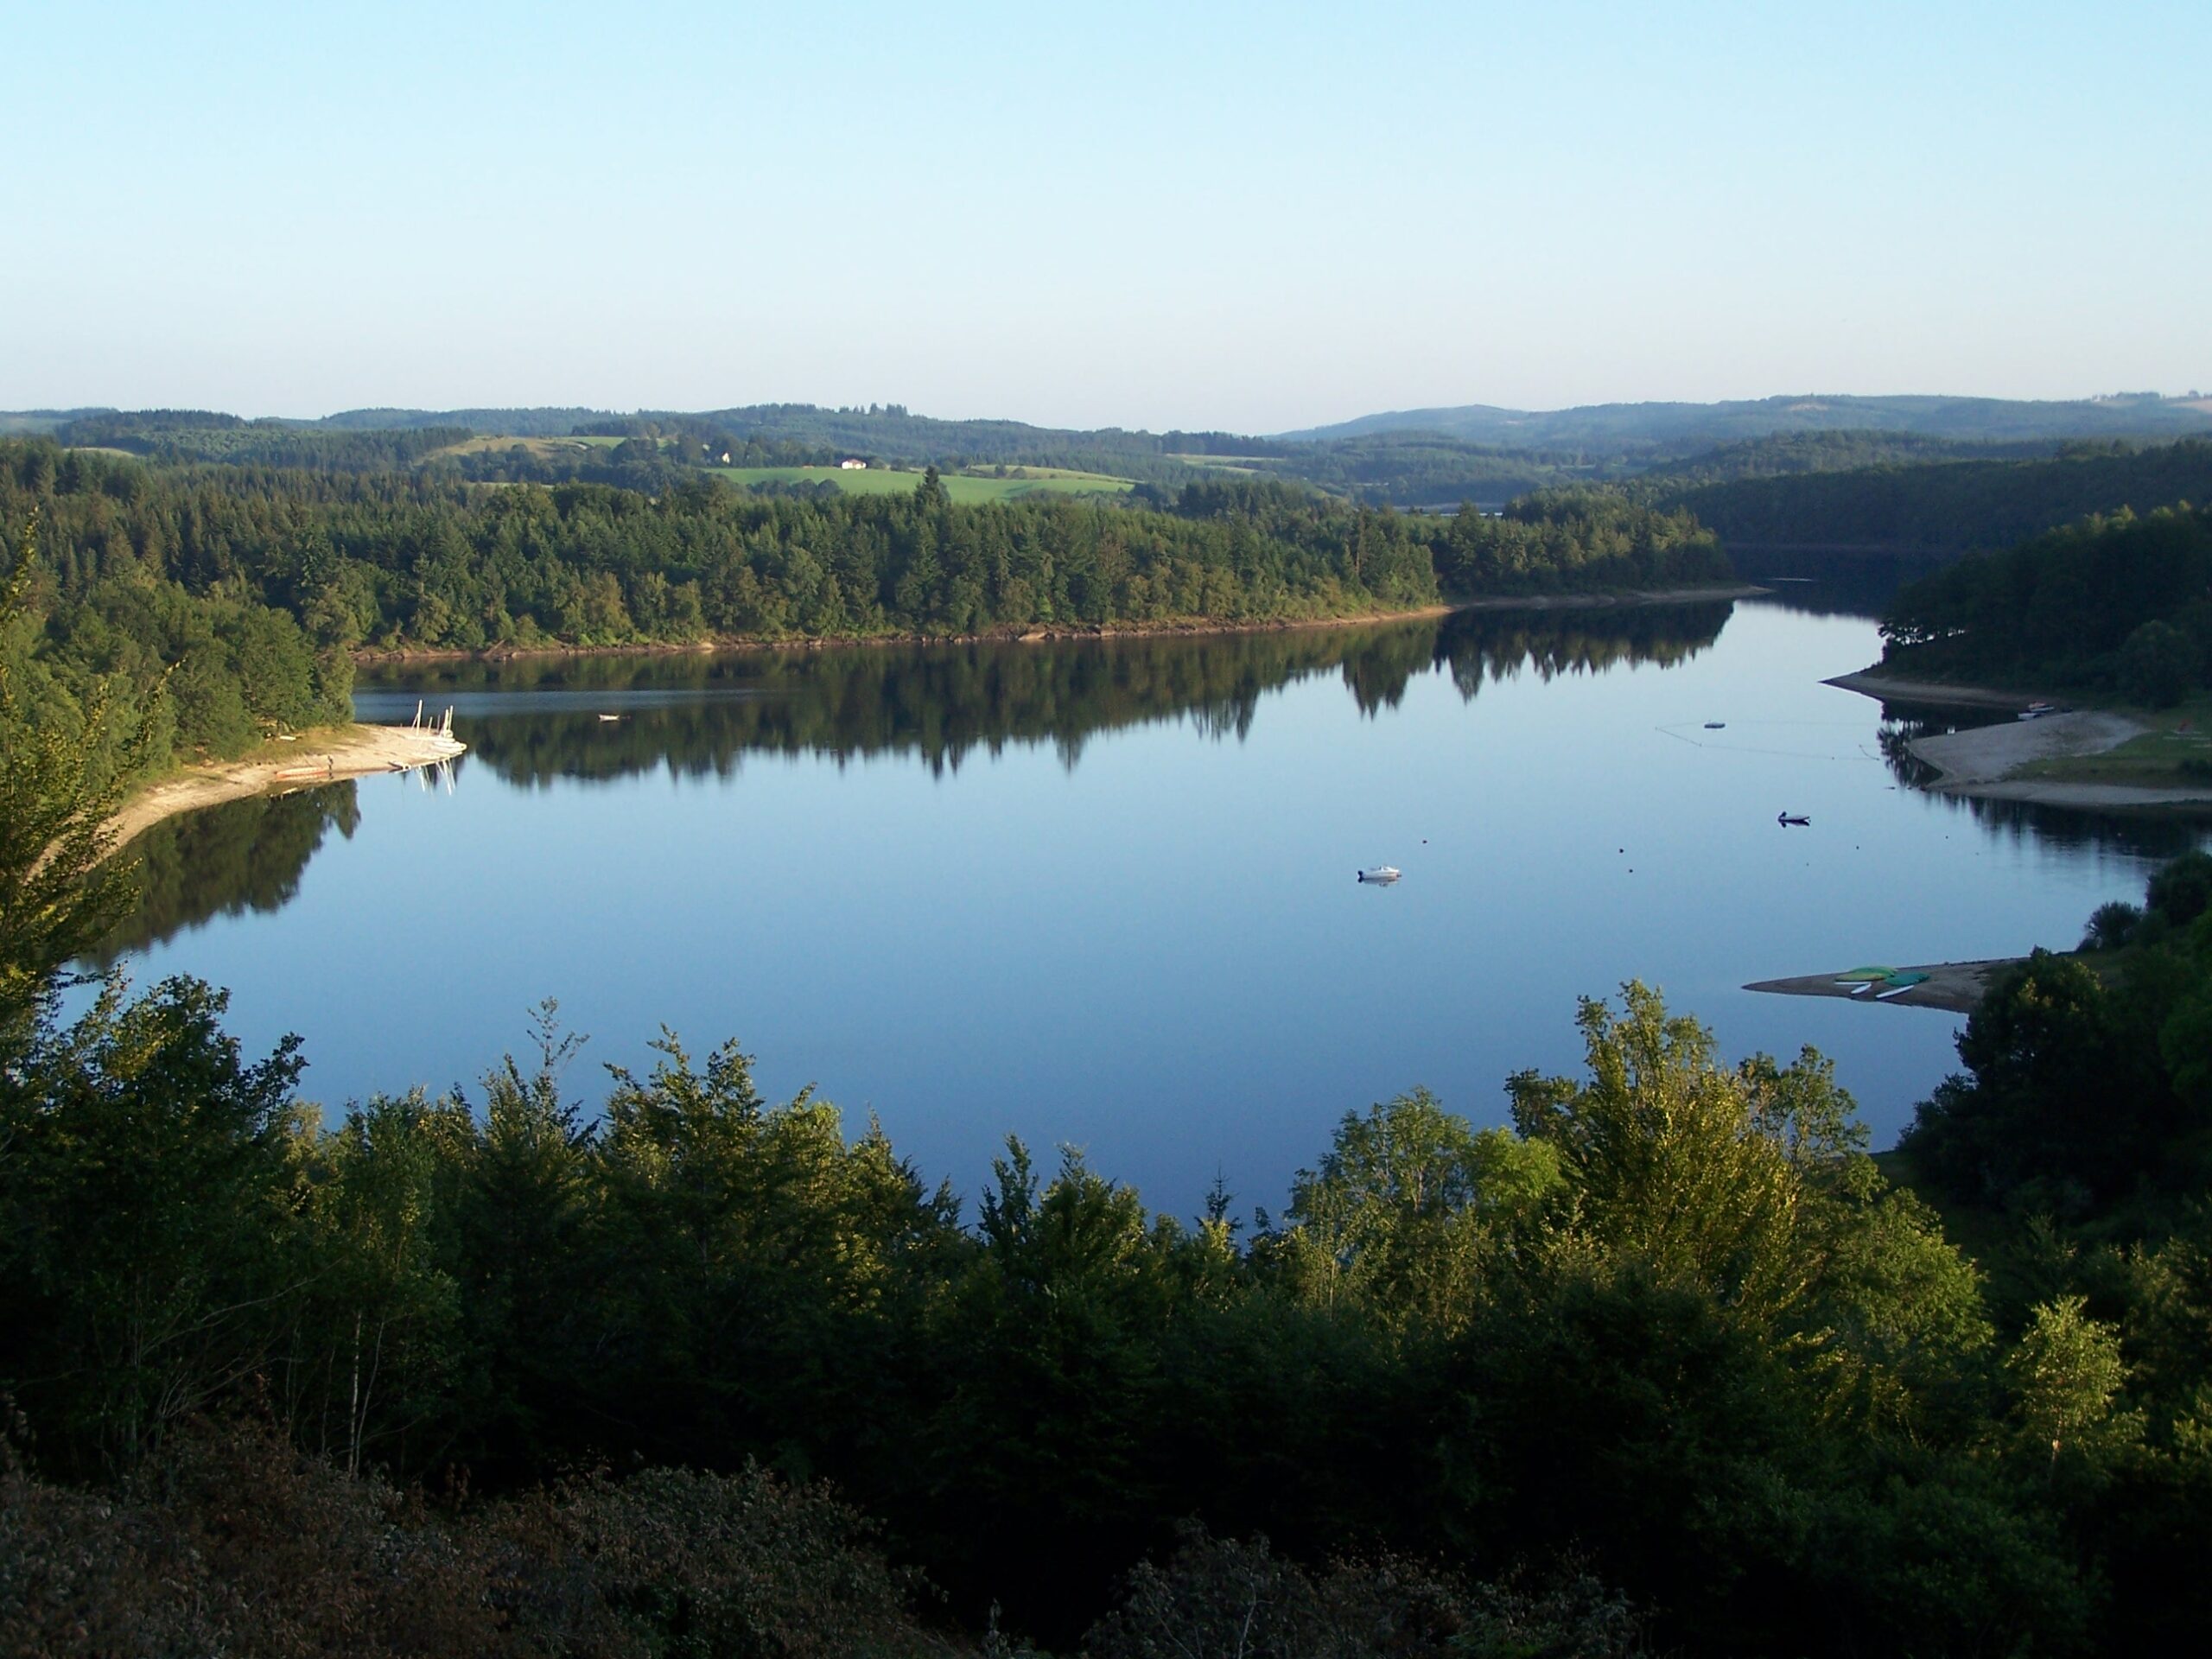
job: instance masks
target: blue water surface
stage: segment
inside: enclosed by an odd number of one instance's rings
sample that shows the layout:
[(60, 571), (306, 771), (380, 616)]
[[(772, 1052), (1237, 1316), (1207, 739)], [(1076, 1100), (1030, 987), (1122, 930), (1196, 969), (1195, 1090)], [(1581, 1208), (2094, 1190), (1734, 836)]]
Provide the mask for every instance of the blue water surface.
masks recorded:
[[(1342, 1114), (1420, 1084), (1478, 1122), (1503, 1122), (1509, 1072), (1577, 1067), (1576, 1001), (1638, 976), (1714, 1028), (1724, 1053), (1825, 1052), (1883, 1146), (1954, 1062), (1958, 1018), (1940, 1012), (1750, 994), (1745, 982), (1855, 966), (1996, 957), (2073, 942), (2099, 902), (2138, 894), (2148, 869), (2191, 840), (2188, 827), (1973, 806), (1909, 788), (1884, 754), (1880, 705), (1820, 683), (1878, 656), (1867, 619), (1759, 600), (1669, 611), (1532, 613), (1296, 635), (420, 668), (364, 677), (362, 717), (404, 720), (424, 697), (474, 746), (449, 778), (381, 777), (287, 803), (221, 809), (149, 846), (162, 888), (124, 942), (137, 981), (186, 971), (232, 988), (231, 1028), (257, 1051), (296, 1031), (305, 1038), (305, 1093), (331, 1105), (416, 1084), (469, 1090), (506, 1049), (528, 1054), (527, 1009), (548, 995), (588, 1042), (566, 1080), (587, 1107), (603, 1093), (603, 1062), (642, 1068), (664, 1023), (698, 1052), (735, 1036), (775, 1097), (814, 1084), (859, 1127), (872, 1113), (923, 1173), (973, 1196), (1009, 1132), (1041, 1151), (1070, 1143), (1157, 1205), (1189, 1214), (1218, 1172), (1243, 1205), (1280, 1206), (1294, 1169), (1317, 1160)], [(1357, 884), (1355, 870), (1387, 861), (1405, 873), (1388, 889)]]

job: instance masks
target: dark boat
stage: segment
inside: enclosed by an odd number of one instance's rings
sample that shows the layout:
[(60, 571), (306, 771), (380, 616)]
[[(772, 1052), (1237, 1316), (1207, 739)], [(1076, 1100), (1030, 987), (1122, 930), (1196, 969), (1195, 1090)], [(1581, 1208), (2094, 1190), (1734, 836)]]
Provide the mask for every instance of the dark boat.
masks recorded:
[(1809, 826), (1809, 817), (1803, 815), (1792, 815), (1786, 812), (1777, 814), (1777, 822), (1780, 825), (1805, 827)]

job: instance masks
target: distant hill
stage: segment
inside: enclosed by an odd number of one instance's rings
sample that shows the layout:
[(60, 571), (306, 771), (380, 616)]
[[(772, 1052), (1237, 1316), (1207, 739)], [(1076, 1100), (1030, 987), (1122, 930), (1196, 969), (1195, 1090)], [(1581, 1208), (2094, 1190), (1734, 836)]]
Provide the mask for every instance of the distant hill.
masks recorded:
[[(356, 440), (369, 435), (441, 434), (435, 445), (387, 443), (391, 454), (418, 455), (469, 436), (530, 440), (583, 436), (650, 438), (697, 465), (703, 458), (751, 446), (791, 448), (793, 462), (843, 454), (915, 467), (1027, 466), (1062, 468), (1164, 485), (1188, 482), (1213, 470), (1202, 457), (1269, 448), (1261, 442), (1224, 434), (1050, 429), (1008, 420), (944, 420), (913, 415), (897, 404), (842, 408), (781, 403), (695, 411), (613, 411), (581, 407), (477, 408), (435, 410), (389, 407), (352, 410), (313, 420), (246, 419), (208, 410), (97, 410), (0, 412), (0, 434), (55, 435), (62, 443), (118, 448), (157, 459), (315, 466), (325, 450), (342, 467), (383, 464)], [(321, 451), (302, 445), (305, 437), (326, 440)]]
[[(696, 411), (613, 411), (581, 407), (350, 410), (313, 420), (251, 418), (210, 411), (79, 410), (0, 412), (0, 435), (49, 435), (66, 445), (122, 449), (156, 461), (297, 467), (349, 472), (450, 462), (473, 478), (547, 481), (576, 476), (658, 488), (637, 471), (641, 457), (663, 468), (709, 466), (724, 456), (747, 472), (822, 465), (844, 456), (947, 473), (1028, 467), (1097, 474), (1166, 490), (1218, 476), (1272, 476), (1370, 505), (1497, 505), (1527, 492), (1662, 475), (1673, 490), (1776, 474), (1821, 474), (1971, 461), (2017, 461), (2049, 457), (2067, 446), (2158, 443), (2212, 435), (2212, 402), (2144, 394), (2069, 403), (1933, 397), (1780, 397), (1738, 403), (1611, 404), (1539, 413), (1480, 405), (1386, 414), (1275, 438), (1204, 431), (1052, 429), (1007, 419), (936, 419), (892, 404), (838, 408), (771, 403)], [(1827, 486), (1731, 498), (1778, 522)], [(607, 448), (523, 461), (505, 439), (527, 445), (586, 439)]]
[(429, 428), (461, 428), (478, 434), (520, 436), (566, 436), (580, 425), (617, 418), (606, 411), (581, 407), (537, 407), (453, 410), (440, 411), (392, 408), (373, 408), (342, 411), (316, 420), (296, 423), (302, 426), (346, 430), (400, 430)]
[(1493, 447), (1552, 450), (1582, 447), (1611, 452), (1656, 450), (1675, 453), (1797, 431), (1871, 430), (1972, 442), (2022, 442), (2094, 438), (2167, 439), (2212, 434), (2212, 400), (2131, 394), (2069, 402), (1924, 396), (1783, 396), (1753, 401), (1600, 404), (1548, 411), (1521, 410), (1480, 404), (1374, 414), (1341, 423), (1277, 435), (1283, 442), (1328, 442), (1395, 431), (1424, 431)]
[(48, 435), (64, 424), (78, 419), (115, 412), (102, 407), (87, 407), (70, 410), (34, 410), (14, 411), (0, 411), (0, 436)]

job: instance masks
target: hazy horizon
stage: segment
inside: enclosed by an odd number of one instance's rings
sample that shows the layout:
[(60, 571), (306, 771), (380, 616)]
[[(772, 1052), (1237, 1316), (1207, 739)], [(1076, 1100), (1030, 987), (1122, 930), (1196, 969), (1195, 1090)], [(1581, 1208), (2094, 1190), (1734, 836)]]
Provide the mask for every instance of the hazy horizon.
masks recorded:
[(200, 407), (296, 417), (372, 406), (707, 409), (775, 402), (868, 405), (1048, 425), (1282, 432), (1388, 410), (1487, 404), (1517, 409), (1769, 397), (1786, 387), (1915, 386), (1943, 396), (2060, 399), (2212, 385), (2212, 328), (2199, 294), (2211, 246), (2196, 68), (2212, 57), (2212, 12), (2174, 3), (1985, 9), (1957, 1), (1815, 17), (1741, 7), (1372, 8), (1354, 25), (1320, 8), (1149, 8), (1077, 20), (1001, 6), (941, 9), (921, 35), (904, 11), (860, 6), (811, 9), (804, 21), (689, 4), (638, 17), (579, 8), (440, 8), (24, 10), (11, 18), (19, 73), (0, 127), (22, 157), (3, 192), (14, 257), (0, 264), (0, 407)]
[[(524, 410), (573, 408), (609, 416), (690, 414), (760, 406), (811, 407), (832, 410), (869, 408), (869, 404), (842, 405), (798, 397), (704, 404), (686, 408), (647, 404), (586, 404), (572, 398), (524, 405), (474, 398), (452, 403), (393, 402), (303, 410), (226, 409), (200, 401), (129, 406), (85, 399), (1, 409), (6, 414), (66, 413), (78, 410), (111, 410), (128, 414), (162, 409), (195, 410), (249, 420), (317, 421), (377, 409), (414, 414), (476, 410)], [(1918, 398), (1974, 401), (1992, 397), (1981, 392), (1865, 392), (1826, 391), (1771, 392), (1745, 399), (1696, 400), (1660, 397), (1551, 407), (1500, 405), (1477, 397), (1452, 405), (1392, 405), (1351, 411), (1295, 427), (1262, 432), (1246, 429), (1202, 427), (1187, 421), (1148, 428), (1122, 426), (1122, 430), (1221, 432), (1262, 438), (1332, 427), (1372, 416), (1401, 416), (1437, 410), (1491, 407), (1534, 416), (1570, 412), (1580, 408), (1637, 407), (1710, 408), (1732, 404), (1798, 400)], [(895, 397), (874, 403), (900, 406), (914, 416), (946, 422), (999, 421), (1052, 429), (1051, 423), (1034, 420), (1019, 410), (991, 410), (956, 413), (923, 407)], [(2193, 390), (2138, 389), (2049, 399), (1999, 400), (2080, 404), (2147, 397), (2196, 404), (2212, 404), (2212, 398)], [(1115, 429), (1111, 423), (1103, 428), (1058, 429), (1083, 430)]]

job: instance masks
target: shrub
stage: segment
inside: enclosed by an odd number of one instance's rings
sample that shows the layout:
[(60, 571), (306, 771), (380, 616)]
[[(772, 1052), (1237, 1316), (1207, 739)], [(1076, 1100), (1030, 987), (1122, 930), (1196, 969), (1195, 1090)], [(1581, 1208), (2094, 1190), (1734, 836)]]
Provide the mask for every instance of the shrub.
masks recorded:
[(2124, 946), (2144, 918), (2141, 908), (2130, 903), (2115, 900), (2100, 906), (2090, 917), (2079, 949), (2085, 950), (2113, 950)]
[(2171, 861), (2151, 877), (2145, 892), (2149, 911), (2176, 928), (2186, 927), (2212, 906), (2212, 855), (2196, 849)]
[(1175, 1555), (1163, 1567), (1145, 1561), (1130, 1574), (1123, 1602), (1090, 1630), (1084, 1648), (1091, 1659), (1184, 1659), (1194, 1654), (1244, 1654), (1256, 1659), (1622, 1659), (1643, 1650), (1640, 1622), (1623, 1599), (1572, 1562), (1542, 1578), (1519, 1569), (1498, 1583), (1475, 1583), (1395, 1557), (1338, 1560), (1313, 1573), (1273, 1553), (1267, 1539), (1215, 1540), (1197, 1522), (1185, 1522)]
[(2164, 621), (2152, 620), (2141, 624), (2127, 638), (2120, 649), (2117, 669), (2120, 690), (2130, 701), (2154, 708), (2170, 707), (2181, 701), (2196, 681), (2199, 666), (2196, 648), (2185, 632)]

